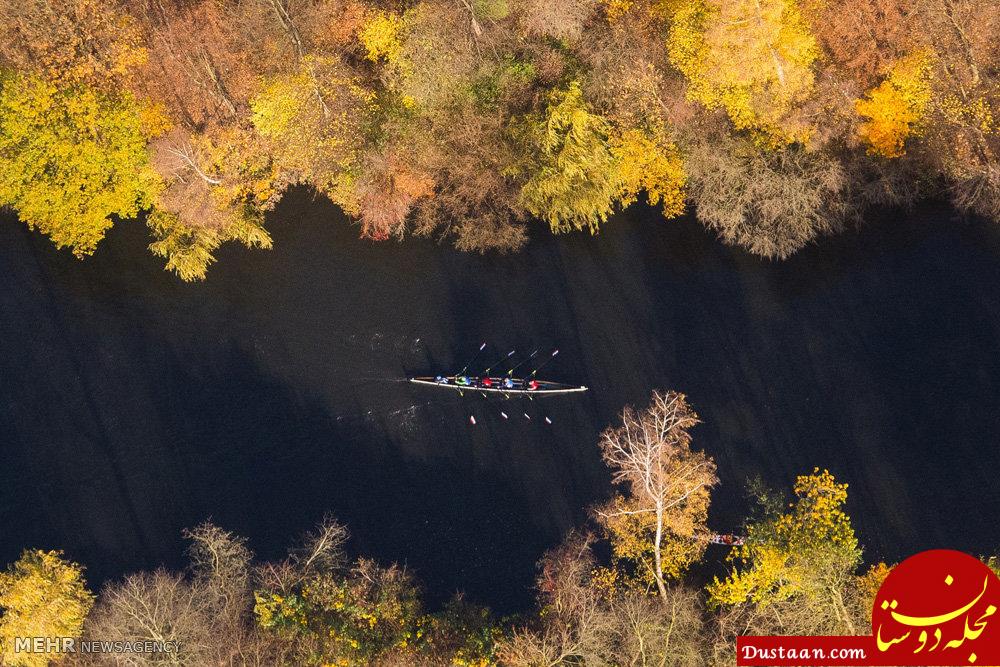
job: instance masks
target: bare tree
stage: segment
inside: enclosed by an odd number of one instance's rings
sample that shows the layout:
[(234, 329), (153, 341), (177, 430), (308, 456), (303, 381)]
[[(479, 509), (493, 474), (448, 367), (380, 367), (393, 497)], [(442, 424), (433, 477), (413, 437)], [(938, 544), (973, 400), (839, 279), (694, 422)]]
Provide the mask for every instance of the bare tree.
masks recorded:
[(690, 175), (689, 190), (699, 221), (717, 232), (724, 242), (741, 246), (755, 254), (771, 258), (786, 258), (819, 236), (839, 229), (848, 210), (845, 198), (848, 182), (841, 163), (829, 154), (808, 151), (798, 145), (768, 151), (755, 146), (750, 140), (719, 135), (710, 142), (700, 137), (689, 147), (686, 166)]
[(262, 564), (255, 573), (255, 581), (259, 587), (266, 590), (279, 591), (283, 594), (291, 593), (303, 582), (313, 577), (332, 574), (345, 575), (349, 563), (343, 551), (343, 546), (349, 536), (348, 530), (331, 515), (326, 515), (314, 530), (304, 534), (297, 545), (290, 549), (288, 557), (279, 562), (270, 562)]
[(306, 573), (335, 569), (344, 565), (346, 560), (342, 547), (348, 538), (348, 529), (331, 515), (325, 515), (316, 528), (304, 535), (299, 546), (293, 549), (290, 554), (290, 560), (295, 564), (297, 568)]
[(157, 653), (130, 653), (94, 654), (89, 658), (100, 664), (127, 667), (145, 667), (151, 665), (170, 665), (178, 667), (200, 667), (221, 663), (224, 639), (218, 632), (216, 610), (213, 600), (179, 574), (158, 570), (154, 572), (132, 575), (122, 582), (106, 586), (85, 626), (85, 639), (104, 641), (144, 641), (167, 642), (178, 647), (177, 651)]
[(600, 445), (604, 461), (612, 470), (613, 482), (627, 487), (629, 495), (625, 503), (618, 502), (598, 511), (598, 516), (607, 522), (622, 517), (634, 517), (653, 522), (650, 548), (653, 562), (642, 561), (665, 604), (669, 598), (666, 582), (664, 555), (665, 538), (668, 532), (693, 541), (707, 513), (710, 488), (718, 482), (714, 461), (703, 452), (692, 451), (689, 430), (698, 423), (698, 418), (682, 393), (655, 391), (648, 408), (640, 414), (628, 406), (623, 412), (621, 426), (607, 429), (601, 436)]
[(537, 583), (543, 620), (539, 627), (518, 629), (500, 644), (498, 654), (502, 664), (512, 667), (552, 667), (565, 664), (604, 664), (600, 657), (606, 645), (613, 623), (597, 589), (591, 585), (590, 574), (595, 565), (591, 551), (592, 537), (572, 533), (560, 546), (546, 554), (541, 563), (541, 573)]
[(651, 666), (688, 666), (703, 665), (704, 628), (702, 620), (702, 607), (697, 590), (682, 586), (673, 586), (668, 589), (669, 596), (665, 605), (639, 592), (631, 591), (613, 599), (611, 603), (614, 620), (612, 653), (606, 657), (612, 664)]
[(256, 627), (251, 618), (250, 570), (252, 555), (244, 539), (207, 522), (182, 533), (192, 542), (187, 552), (190, 559), (189, 575), (161, 570), (136, 574), (105, 587), (94, 610), (85, 624), (85, 639), (100, 641), (151, 641), (176, 643), (176, 651), (147, 653), (83, 654), (74, 657), (73, 665), (112, 665), (126, 667), (165, 665), (200, 667), (237, 664), (249, 667), (281, 664), (282, 645)]
[(595, 583), (591, 575), (595, 568), (590, 536), (571, 533), (562, 544), (545, 555), (538, 580), (540, 617), (534, 627), (522, 628), (500, 642), (498, 652), (500, 664), (511, 667), (554, 667), (558, 665), (580, 664), (593, 665), (692, 666), (702, 664), (701, 644), (704, 634), (701, 608), (697, 591), (680, 586), (669, 587), (666, 603), (637, 590), (610, 590)]
[(191, 541), (188, 553), (194, 586), (216, 597), (216, 613), (231, 624), (238, 624), (248, 610), (250, 595), (250, 579), (252, 554), (246, 545), (246, 539), (224, 530), (209, 522), (205, 522), (193, 529), (183, 531), (183, 536)]

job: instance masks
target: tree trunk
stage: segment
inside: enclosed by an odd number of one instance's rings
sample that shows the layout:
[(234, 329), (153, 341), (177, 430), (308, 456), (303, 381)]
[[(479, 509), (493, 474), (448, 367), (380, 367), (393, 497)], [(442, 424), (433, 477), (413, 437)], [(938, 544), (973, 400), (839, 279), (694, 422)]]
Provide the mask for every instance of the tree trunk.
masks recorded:
[[(780, 58), (774, 46), (769, 44), (768, 48), (775, 68), (776, 74), (780, 84), (784, 86), (786, 81), (783, 67), (781, 63)], [(755, 0), (755, 5), (757, 9), (757, 14), (758, 24), (763, 27), (764, 22), (762, 14), (763, 10), (760, 3), (760, 0)]]
[(974, 58), (971, 45), (964, 31), (959, 25), (954, 15), (954, 6), (952, 0), (942, 0), (945, 15), (962, 48), (962, 52), (972, 78), (971, 83), (973, 88), (979, 85), (980, 79), (979, 70)]
[(662, 569), (661, 548), (663, 529), (663, 502), (657, 502), (656, 517), (656, 531), (654, 543), (654, 566), (655, 570), (653, 574), (660, 596), (665, 605), (668, 600), (668, 596), (664, 581)]

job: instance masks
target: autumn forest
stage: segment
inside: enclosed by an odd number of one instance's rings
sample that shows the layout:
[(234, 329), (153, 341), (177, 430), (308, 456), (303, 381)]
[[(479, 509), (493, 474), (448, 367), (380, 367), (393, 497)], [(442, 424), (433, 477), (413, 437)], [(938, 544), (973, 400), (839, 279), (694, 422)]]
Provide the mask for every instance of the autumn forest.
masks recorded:
[(348, 0), (25, 0), (4, 0), (0, 40), (0, 200), (26, 224), (80, 257), (91, 255), (114, 222), (141, 217), (153, 236), (149, 248), (184, 280), (203, 279), (219, 244), (236, 241), (254, 249), (272, 245), (265, 218), (290, 185), (305, 184), (335, 202), (357, 222), (362, 237), (380, 241), (418, 234), (448, 240), (462, 250), (507, 252), (523, 247), (531, 227), (596, 233), (612, 213), (642, 198), (669, 219), (689, 210), (722, 240), (766, 257), (784, 258), (809, 242), (859, 222), (871, 205), (907, 206), (922, 198), (948, 198), (960, 211), (1000, 220), (999, 17), (992, 0), (435, 0), (389, 3)]
[[(619, 212), (635, 204), (661, 212), (664, 224), (688, 213), (722, 242), (763, 258), (782, 260), (827, 236), (864, 224), (870, 211), (944, 200), (961, 214), (1000, 224), (1000, 14), (993, 0), (102, 0), (0, 0), (0, 208), (85, 262), (114, 225), (146, 225), (149, 251), (181, 281), (205, 281), (223, 243), (263, 250), (273, 246), (267, 216), (290, 188), (303, 188), (339, 206), (367, 244), (425, 236), (471, 253), (515, 253), (537, 234), (597, 234)], [(247, 539), (211, 521), (187, 529), (187, 568), (140, 571), (95, 585), (70, 554), (33, 545), (0, 572), (0, 665), (106, 665), (386, 666), (734, 665), (737, 635), (869, 635), (871, 602), (891, 566), (866, 556), (847, 512), (848, 481), (821, 467), (803, 470), (789, 489), (748, 483), (746, 514), (735, 543), (719, 540), (708, 515), (719, 481), (715, 461), (695, 439), (699, 417), (684, 393), (656, 390), (644, 404), (624, 408), (594, 443), (614, 488), (538, 563), (534, 607), (505, 618), (458, 593), (445, 605), (426, 604), (419, 572), (353, 552), (349, 526), (326, 516), (279, 560), (256, 558)], [(37, 654), (14, 651), (15, 638), (33, 636), (176, 643), (176, 654)], [(998, 571), (997, 556), (976, 554)]]
[[(245, 539), (208, 522), (186, 531), (189, 565), (185, 571), (156, 570), (136, 573), (106, 584), (97, 596), (88, 588), (84, 570), (57, 551), (28, 550), (0, 576), (0, 658), (13, 667), (45, 667), (52, 655), (15, 653), (13, 638), (27, 636), (79, 637), (112, 642), (164, 641), (180, 647), (175, 654), (128, 654), (124, 657), (73, 653), (62, 656), (61, 665), (320, 666), (338, 665), (554, 667), (558, 665), (734, 665), (736, 636), (757, 634), (868, 635), (873, 599), (891, 567), (883, 562), (864, 566), (862, 550), (845, 507), (849, 487), (826, 470), (805, 471), (788, 492), (751, 483), (752, 510), (744, 525), (744, 545), (712, 545), (708, 511), (718, 479), (714, 460), (694, 445), (690, 432), (700, 420), (684, 394), (657, 391), (641, 409), (626, 408), (597, 443), (616, 489), (610, 500), (592, 507), (589, 521), (571, 532), (538, 563), (537, 606), (515, 617), (499, 618), (457, 594), (439, 610), (423, 605), (419, 578), (405, 568), (347, 556), (348, 528), (329, 516), (290, 548), (286, 559), (274, 562), (255, 561)], [(1000, 570), (996, 557), (984, 559), (993, 569)]]

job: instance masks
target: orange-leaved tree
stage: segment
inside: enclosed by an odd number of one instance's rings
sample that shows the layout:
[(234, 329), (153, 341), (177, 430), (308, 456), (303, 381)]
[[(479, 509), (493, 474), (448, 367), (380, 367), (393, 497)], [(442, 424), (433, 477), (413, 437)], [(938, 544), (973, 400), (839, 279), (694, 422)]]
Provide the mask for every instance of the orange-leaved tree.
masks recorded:
[(901, 59), (894, 64), (886, 80), (868, 93), (864, 99), (857, 100), (855, 104), (858, 114), (868, 119), (859, 128), (860, 137), (868, 144), (868, 153), (890, 158), (900, 157), (905, 153), (904, 143), (906, 139), (919, 133), (931, 98), (930, 74), (933, 55), (929, 51), (919, 50)]

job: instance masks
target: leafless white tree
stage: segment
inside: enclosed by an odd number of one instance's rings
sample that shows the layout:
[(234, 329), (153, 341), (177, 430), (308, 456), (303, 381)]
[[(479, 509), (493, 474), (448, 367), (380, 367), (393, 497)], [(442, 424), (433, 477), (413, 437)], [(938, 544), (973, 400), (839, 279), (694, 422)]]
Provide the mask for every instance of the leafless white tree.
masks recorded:
[(220, 659), (215, 610), (212, 600), (179, 574), (158, 570), (151, 573), (141, 573), (127, 577), (123, 582), (109, 585), (102, 592), (98, 603), (85, 625), (85, 639), (97, 641), (166, 642), (179, 647), (177, 651), (158, 653), (111, 653), (90, 655), (91, 664), (113, 665), (117, 667), (146, 667), (152, 665), (169, 665), (177, 667), (201, 667), (218, 664)]
[(215, 596), (217, 614), (237, 624), (248, 609), (250, 594), (250, 578), (252, 554), (246, 545), (246, 539), (224, 530), (206, 521), (195, 528), (183, 532), (184, 537), (192, 541), (187, 552), (195, 586)]
[(655, 533), (652, 546), (653, 562), (649, 567), (661, 597), (666, 603), (668, 595), (663, 569), (662, 549), (666, 531), (671, 531), (690, 538), (693, 530), (691, 513), (702, 514), (707, 505), (709, 489), (718, 482), (714, 461), (703, 452), (691, 451), (690, 429), (699, 422), (698, 418), (682, 393), (655, 391), (648, 408), (640, 414), (629, 406), (623, 411), (621, 426), (606, 429), (599, 442), (604, 461), (612, 470), (612, 482), (628, 487), (631, 502), (624, 505), (613, 505), (597, 513), (605, 519), (625, 515), (644, 515), (653, 519)]

